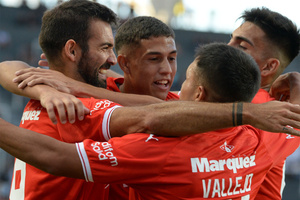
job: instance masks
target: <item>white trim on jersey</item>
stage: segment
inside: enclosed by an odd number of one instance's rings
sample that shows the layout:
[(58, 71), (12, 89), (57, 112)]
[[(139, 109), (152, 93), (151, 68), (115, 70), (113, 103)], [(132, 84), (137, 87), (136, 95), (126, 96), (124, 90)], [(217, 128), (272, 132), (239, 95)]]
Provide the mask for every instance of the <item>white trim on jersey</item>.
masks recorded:
[(286, 185), (285, 178), (286, 165), (286, 161), (285, 159), (284, 164), (282, 170), (282, 175), (281, 186), (280, 191), (281, 197), (282, 199), (283, 192)]
[(102, 132), (105, 139), (107, 142), (110, 138), (111, 140), (111, 137), (109, 129), (109, 124), (111, 116), (111, 115), (116, 108), (120, 107), (122, 106), (117, 105), (112, 107), (108, 109), (107, 109), (104, 115), (102, 123)]
[[(24, 200), (25, 194), (25, 188), (26, 170), (26, 163), (16, 158), (15, 160), (13, 176), (10, 193), (9, 199), (12, 200)], [(15, 189), (16, 181), (18, 181), (17, 185), (19, 185), (19, 187)], [(17, 176), (21, 176), (19, 177), (15, 177)], [(18, 175), (17, 174), (18, 171)]]
[(76, 148), (81, 162), (83, 171), (85, 178), (86, 181), (89, 182), (94, 182), (93, 179), (90, 166), (86, 152), (84, 146), (83, 142), (79, 143), (76, 143)]

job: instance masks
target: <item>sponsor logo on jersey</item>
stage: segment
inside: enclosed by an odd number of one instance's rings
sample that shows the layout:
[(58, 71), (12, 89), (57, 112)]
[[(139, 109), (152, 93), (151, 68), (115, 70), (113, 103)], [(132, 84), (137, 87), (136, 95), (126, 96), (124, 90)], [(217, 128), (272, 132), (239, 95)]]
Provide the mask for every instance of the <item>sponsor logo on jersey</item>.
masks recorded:
[(23, 112), (22, 118), (21, 119), (21, 123), (24, 124), (24, 121), (31, 120), (32, 122), (32, 120), (36, 121), (39, 120), (39, 116), (41, 112), (40, 110), (35, 110), (31, 111), (27, 111)]
[(287, 134), (286, 139), (291, 139), (295, 138), (295, 137), (289, 134)]
[(225, 141), (223, 145), (220, 146), (220, 150), (221, 149), (224, 151), (229, 152), (233, 152), (231, 151), (235, 148), (234, 147), (233, 145), (228, 145), (226, 141)]
[(152, 139), (153, 140), (159, 141), (156, 137), (155, 139), (153, 134), (150, 134), (148, 138), (147, 138), (145, 142), (147, 142)]
[(105, 101), (99, 101), (95, 104), (94, 108), (90, 111), (90, 115), (95, 111), (103, 109), (110, 107), (110, 105), (114, 102), (112, 102), (108, 100), (103, 100)]
[(109, 160), (111, 166), (117, 166), (118, 164), (117, 158), (114, 156), (113, 152), (113, 148), (112, 148), (110, 143), (106, 142), (96, 142), (92, 144), (93, 149), (97, 154), (98, 152), (98, 157), (100, 161)]
[(232, 173), (237, 173), (237, 170), (240, 169), (252, 167), (256, 165), (255, 160), (255, 155), (253, 155), (249, 157), (248, 156), (244, 157), (239, 157), (226, 159), (218, 160), (209, 160), (206, 158), (191, 158), (191, 162), (192, 170), (193, 173), (202, 172), (209, 172), (220, 171), (231, 170), (234, 172)]

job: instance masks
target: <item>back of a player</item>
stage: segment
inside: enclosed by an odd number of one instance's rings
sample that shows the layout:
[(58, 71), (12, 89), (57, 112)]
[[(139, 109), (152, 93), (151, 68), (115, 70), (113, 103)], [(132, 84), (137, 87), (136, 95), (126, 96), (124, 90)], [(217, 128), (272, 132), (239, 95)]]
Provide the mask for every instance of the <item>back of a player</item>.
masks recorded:
[[(64, 177), (59, 177), (51, 175), (36, 168), (17, 159), (16, 158), (10, 194), (10, 200), (37, 199), (49, 200), (58, 199), (71, 200), (78, 199), (105, 199), (106, 185), (102, 184), (89, 183), (83, 180)], [(89, 99), (82, 99), (85, 106), (91, 110), (91, 114), (85, 117), (85, 120), (81, 121), (77, 121), (73, 124), (63, 124), (59, 123), (55, 125), (51, 122), (45, 109), (40, 105), (39, 101), (31, 100), (27, 105), (24, 110), (23, 116), (20, 125), (22, 127), (28, 129), (50, 136), (59, 140), (72, 143), (83, 140), (87, 138), (93, 138), (104, 142), (110, 138), (105, 136), (105, 131), (103, 131), (101, 121), (104, 120), (106, 111), (116, 105), (108, 100), (104, 101), (91, 98)]]

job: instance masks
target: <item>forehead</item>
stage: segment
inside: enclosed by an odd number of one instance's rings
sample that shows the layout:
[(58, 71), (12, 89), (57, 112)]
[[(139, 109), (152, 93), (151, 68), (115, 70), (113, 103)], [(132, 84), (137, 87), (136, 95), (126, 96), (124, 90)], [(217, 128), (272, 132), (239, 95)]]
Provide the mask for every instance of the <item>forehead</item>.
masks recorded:
[(188, 67), (186, 73), (187, 78), (190, 77), (194, 77), (198, 74), (196, 74), (197, 70), (197, 60), (195, 59)]
[(244, 38), (248, 40), (253, 43), (258, 43), (266, 39), (266, 35), (262, 29), (258, 26), (251, 22), (245, 22), (232, 33), (233, 37), (237, 37)]
[(92, 42), (105, 43), (109, 43), (114, 44), (114, 39), (112, 29), (110, 24), (101, 20), (97, 19), (90, 21), (89, 32), (90, 30), (90, 40), (94, 41)]
[(161, 53), (175, 53), (176, 51), (176, 46), (174, 38), (170, 37), (161, 36), (159, 37), (152, 37), (148, 39), (143, 39), (141, 40), (139, 49), (143, 49), (145, 52), (146, 53), (154, 52)]

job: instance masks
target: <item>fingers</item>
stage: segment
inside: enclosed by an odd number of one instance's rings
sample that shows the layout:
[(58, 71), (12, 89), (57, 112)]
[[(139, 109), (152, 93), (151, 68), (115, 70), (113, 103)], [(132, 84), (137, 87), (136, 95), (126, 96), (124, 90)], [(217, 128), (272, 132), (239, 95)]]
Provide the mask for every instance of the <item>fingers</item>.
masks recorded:
[(90, 110), (89, 112), (89, 109), (86, 108), (80, 100), (76, 98), (77, 102), (75, 103), (75, 107), (77, 112), (77, 116), (78, 120), (83, 120), (85, 115), (88, 114), (89, 114)]
[(57, 124), (56, 116), (55, 111), (53, 104), (47, 104), (45, 107), (47, 111), (49, 117), (53, 124)]
[(300, 131), (293, 128), (294, 127), (288, 126), (283, 126), (282, 131), (280, 132), (284, 133), (296, 136), (300, 136)]
[(46, 56), (43, 52), (40, 56), (41, 59), (46, 59)]
[(284, 119), (281, 120), (282, 124), (278, 124), (278, 127), (279, 131), (277, 132), (285, 133), (297, 136), (300, 136), (300, 114), (300, 106), (298, 105), (296, 105), (290, 104), (290, 112), (287, 113), (284, 121)]
[(46, 69), (37, 68), (31, 67), (30, 68), (22, 69), (15, 72), (15, 75), (19, 76), (20, 75), (31, 72), (44, 72)]
[(75, 97), (71, 97), (69, 98), (56, 99), (51, 102), (53, 103), (48, 103), (46, 107), (49, 117), (54, 124), (58, 123), (57, 122), (57, 119), (56, 112), (61, 123), (64, 124), (68, 122), (72, 124), (75, 123), (76, 119), (76, 113), (77, 115), (77, 119), (79, 120), (83, 120), (85, 115), (90, 113), (88, 112), (90, 112), (83, 104), (80, 100)]
[[(63, 102), (59, 101), (58, 101), (55, 106), (59, 117), (61, 123), (64, 124), (67, 122), (67, 117), (66, 113), (71, 112), (71, 116), (73, 114), (74, 116), (74, 113), (72, 111), (72, 107), (71, 109), (69, 105), (69, 108), (67, 104), (65, 108), (65, 106)], [(74, 123), (75, 122), (71, 120), (70, 123)]]
[(38, 63), (39, 66), (48, 67), (49, 65), (48, 61), (46, 60), (39, 60)]
[(23, 89), (28, 86), (32, 86), (40, 84), (45, 84), (55, 88), (52, 83), (53, 81), (51, 83), (51, 79), (47, 78), (49, 76), (55, 76), (51, 74), (49, 70), (42, 69), (38, 68), (32, 68), (28, 69), (20, 70), (15, 73), (18, 76), (12, 80), (14, 81), (12, 82), (19, 83), (18, 86), (21, 89)]
[(43, 60), (39, 60), (38, 65), (46, 67), (50, 66), (49, 65), (48, 60), (47, 62), (46, 57), (44, 53), (43, 52), (40, 56), (40, 58)]

